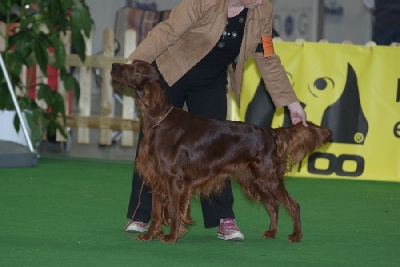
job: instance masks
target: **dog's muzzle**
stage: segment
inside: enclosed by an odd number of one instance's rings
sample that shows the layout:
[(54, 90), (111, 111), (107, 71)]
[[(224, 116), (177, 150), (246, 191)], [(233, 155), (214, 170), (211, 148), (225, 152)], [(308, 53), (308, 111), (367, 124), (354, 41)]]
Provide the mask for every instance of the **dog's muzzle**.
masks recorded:
[(117, 72), (115, 71), (119, 71), (118, 70), (120, 66), (121, 65), (117, 63), (113, 63), (112, 66), (112, 71)]

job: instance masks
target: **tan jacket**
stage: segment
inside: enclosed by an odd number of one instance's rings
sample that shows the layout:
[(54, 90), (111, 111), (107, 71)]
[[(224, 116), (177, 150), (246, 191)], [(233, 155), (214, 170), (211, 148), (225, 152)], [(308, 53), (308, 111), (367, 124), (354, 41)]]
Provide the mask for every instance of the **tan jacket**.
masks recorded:
[[(228, 0), (184, 0), (175, 7), (166, 21), (158, 24), (128, 58), (130, 60), (139, 59), (150, 63), (156, 60), (159, 70), (168, 84), (172, 85), (205, 56), (209, 53), (218, 41), (225, 27), (227, 20)], [(263, 37), (272, 35), (272, 6), (269, 1), (263, 0), (262, 4), (253, 10), (249, 9), (242, 43), (236, 69), (230, 68), (233, 73), (231, 85), (239, 104), (244, 67), (245, 62), (253, 55), (257, 66), (276, 107), (285, 106), (298, 100), (290, 84), (279, 57), (275, 55), (265, 58), (262, 53), (255, 53), (256, 48)]]

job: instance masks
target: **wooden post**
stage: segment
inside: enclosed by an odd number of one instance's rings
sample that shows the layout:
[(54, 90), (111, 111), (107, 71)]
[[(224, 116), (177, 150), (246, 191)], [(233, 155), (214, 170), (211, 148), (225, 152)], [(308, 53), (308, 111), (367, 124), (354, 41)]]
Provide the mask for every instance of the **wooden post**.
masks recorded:
[[(110, 66), (102, 69), (101, 74), (102, 81), (101, 90), (101, 117), (112, 117), (112, 111), (113, 91), (111, 83), (111, 77), (110, 73), (111, 69), (111, 64)], [(102, 55), (106, 57), (114, 57), (114, 32), (111, 28), (106, 28), (103, 32), (103, 51)], [(99, 145), (111, 145), (111, 141), (112, 135), (111, 130), (107, 129), (100, 129), (100, 138)]]
[(6, 24), (4, 22), (0, 21), (0, 51), (4, 51), (5, 49), (5, 41), (4, 37), (6, 33)]
[[(123, 119), (136, 119), (137, 121), (137, 117), (135, 114), (135, 105), (134, 98), (130, 96), (123, 94), (123, 106), (122, 115)], [(136, 48), (136, 33), (133, 29), (129, 29), (125, 32), (124, 41), (124, 57), (127, 58)], [(121, 146), (133, 147), (134, 143), (134, 132), (130, 130), (123, 130), (122, 133)]]
[[(80, 97), (78, 105), (79, 109), (79, 116), (91, 116), (91, 102), (92, 80), (92, 66), (80, 66), (80, 77), (79, 81), (80, 87)], [(77, 142), (80, 144), (89, 144), (90, 142), (89, 127), (79, 127), (78, 129)], [(89, 38), (85, 38), (86, 52), (86, 56), (91, 56), (92, 54), (93, 40), (92, 33)]]

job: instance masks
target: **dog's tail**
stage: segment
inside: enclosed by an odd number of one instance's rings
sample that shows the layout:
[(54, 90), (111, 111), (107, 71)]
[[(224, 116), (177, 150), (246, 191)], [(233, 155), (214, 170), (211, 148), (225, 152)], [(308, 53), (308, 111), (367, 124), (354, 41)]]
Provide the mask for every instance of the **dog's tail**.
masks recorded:
[(308, 126), (307, 128), (301, 123), (291, 126), (274, 129), (276, 136), (276, 140), (279, 158), (285, 158), (288, 164), (287, 163), (287, 167), (289, 171), (293, 166), (297, 164), (305, 157), (320, 147), (325, 144), (330, 140), (332, 136), (332, 132), (330, 129), (322, 127), (316, 125), (311, 122), (307, 122)]

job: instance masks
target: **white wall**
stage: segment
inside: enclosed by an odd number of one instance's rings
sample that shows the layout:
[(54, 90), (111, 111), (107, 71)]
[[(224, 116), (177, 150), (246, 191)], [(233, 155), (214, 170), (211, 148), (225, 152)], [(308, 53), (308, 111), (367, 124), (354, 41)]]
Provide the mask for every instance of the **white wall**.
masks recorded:
[(322, 23), (321, 11), (324, 3), (320, 0), (272, 0), (273, 6), (273, 25), (275, 29), (280, 35), (281, 38), (286, 41), (294, 41), (298, 38), (304, 39), (307, 41), (318, 41), (322, 35), (322, 30), (321, 21)]
[(153, 9), (162, 11), (165, 10), (170, 10), (174, 8), (181, 0), (131, 0), (128, 2), (132, 5), (136, 5), (139, 7), (146, 9)]
[[(372, 14), (365, 6), (363, 0), (270, 0), (274, 6), (274, 26), (284, 40), (288, 41), (292, 41), (298, 38), (303, 38), (307, 41), (317, 41), (321, 38), (327, 39), (330, 43), (340, 43), (346, 40), (349, 40), (356, 44), (364, 44), (371, 39), (372, 27)], [(320, 14), (316, 20), (315, 9), (316, 4), (323, 7), (317, 10)], [(319, 22), (319, 26), (314, 24)]]
[(90, 9), (91, 15), (95, 23), (95, 27), (93, 33), (93, 54), (101, 52), (102, 48), (102, 34), (105, 28), (110, 28), (114, 29), (115, 21), (116, 11), (125, 6), (127, 1), (125, 0), (85, 0), (86, 3)]
[(365, 6), (363, 0), (324, 0), (325, 5), (324, 22), (324, 38), (333, 43), (340, 43), (346, 40), (350, 40), (355, 44), (362, 45), (371, 40), (372, 34), (372, 25), (373, 17), (370, 10)]

